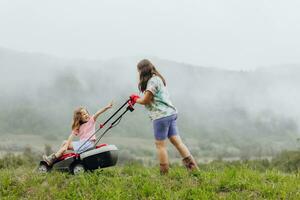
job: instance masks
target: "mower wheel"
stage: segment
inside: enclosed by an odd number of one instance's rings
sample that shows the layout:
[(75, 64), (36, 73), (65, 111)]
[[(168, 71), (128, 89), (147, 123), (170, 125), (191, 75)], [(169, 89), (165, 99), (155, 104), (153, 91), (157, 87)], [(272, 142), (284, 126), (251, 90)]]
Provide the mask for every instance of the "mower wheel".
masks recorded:
[(41, 162), (38, 167), (37, 170), (39, 173), (44, 173), (42, 174), (48, 173), (51, 169), (52, 168), (48, 166), (47, 163), (43, 162)]
[(76, 175), (84, 173), (86, 170), (83, 164), (79, 163), (77, 163), (73, 165), (71, 169), (72, 174)]

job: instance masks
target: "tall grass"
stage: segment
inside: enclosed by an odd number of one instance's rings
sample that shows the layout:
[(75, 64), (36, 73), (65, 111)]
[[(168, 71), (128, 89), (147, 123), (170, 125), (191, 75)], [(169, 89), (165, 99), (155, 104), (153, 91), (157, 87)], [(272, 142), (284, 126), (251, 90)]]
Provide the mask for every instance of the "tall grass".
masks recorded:
[(0, 169), (0, 176), (1, 181), (0, 192), (0, 198), (3, 199), (123, 199), (228, 199), (300, 199), (300, 173), (295, 173), (286, 174), (277, 170), (268, 170), (264, 173), (251, 169), (244, 165), (238, 166), (227, 166), (223, 168), (217, 168), (209, 167), (201, 169), (200, 172), (189, 174), (183, 167), (173, 166), (168, 176), (160, 176), (157, 167), (145, 167), (141, 165), (134, 164), (101, 170), (97, 170), (92, 173), (87, 173), (76, 176), (71, 175), (67, 173), (53, 172), (45, 175), (37, 173), (30, 168), (23, 167), (16, 169)]
[(200, 165), (200, 172), (188, 173), (181, 165), (172, 165), (169, 175), (165, 176), (160, 175), (157, 167), (144, 166), (136, 162), (105, 169), (100, 169), (93, 172), (89, 172), (76, 176), (65, 173), (54, 171), (48, 174), (39, 174), (34, 169), (37, 163), (35, 158), (28, 151), (20, 155), (8, 154), (0, 160), (0, 199), (233, 199), (300, 199), (300, 172), (297, 164), (298, 154), (294, 152), (284, 152), (272, 161), (265, 160), (257, 161), (239, 161), (231, 162), (215, 161), (209, 164)]

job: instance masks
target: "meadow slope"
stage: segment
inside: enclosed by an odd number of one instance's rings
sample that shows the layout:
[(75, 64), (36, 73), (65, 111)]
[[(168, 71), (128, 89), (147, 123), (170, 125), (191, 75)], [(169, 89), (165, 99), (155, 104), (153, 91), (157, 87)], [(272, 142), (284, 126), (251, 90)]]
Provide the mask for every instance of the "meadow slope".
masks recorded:
[(0, 199), (106, 199), (210, 199), (300, 199), (300, 172), (286, 173), (274, 169), (263, 171), (256, 170), (249, 167), (245, 164), (236, 166), (232, 165), (224, 166), (220, 167), (212, 165), (201, 166), (201, 171), (196, 173), (190, 174), (181, 166), (173, 166), (168, 176), (160, 176), (157, 167), (146, 167), (136, 164), (127, 164), (127, 165), (110, 168), (74, 176), (67, 173), (56, 172), (52, 172), (48, 174), (38, 174), (32, 168), (24, 167), (20, 167), (16, 169), (0, 169)]

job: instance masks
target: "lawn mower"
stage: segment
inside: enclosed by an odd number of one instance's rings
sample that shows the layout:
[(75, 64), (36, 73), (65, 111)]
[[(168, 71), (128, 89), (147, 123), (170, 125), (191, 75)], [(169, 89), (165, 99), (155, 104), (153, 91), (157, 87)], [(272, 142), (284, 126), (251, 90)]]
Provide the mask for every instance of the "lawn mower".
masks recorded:
[[(111, 117), (110, 117), (102, 124), (100, 124), (99, 128), (79, 147), (78, 151), (79, 153), (71, 152), (73, 153), (67, 153), (58, 158), (56, 162), (50, 167), (45, 161), (40, 161), (38, 168), (38, 172), (45, 173), (49, 172), (52, 170), (68, 171), (73, 174), (77, 174), (81, 173), (85, 171), (91, 171), (100, 168), (104, 168), (114, 166), (116, 165), (118, 158), (118, 149), (115, 145), (103, 144), (98, 145), (99, 142), (108, 131), (119, 124), (123, 116), (129, 111), (134, 111), (133, 105), (132, 105), (130, 100), (127, 100), (118, 110), (113, 113)], [(103, 128), (104, 128), (106, 124), (116, 116), (121, 110), (124, 110), (110, 125), (96, 140), (94, 147), (91, 148), (84, 151), (80, 152), (80, 150), (85, 144), (88, 141), (95, 135)], [(127, 105), (126, 110), (122, 109)]]

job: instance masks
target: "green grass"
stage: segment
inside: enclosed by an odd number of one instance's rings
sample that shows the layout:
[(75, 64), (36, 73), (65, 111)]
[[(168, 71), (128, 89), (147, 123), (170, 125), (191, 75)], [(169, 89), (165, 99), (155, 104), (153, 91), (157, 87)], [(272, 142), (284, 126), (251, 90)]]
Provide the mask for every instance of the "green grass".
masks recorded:
[(169, 175), (165, 176), (159, 175), (158, 167), (143, 167), (142, 165), (128, 164), (129, 165), (115, 167), (74, 176), (67, 173), (53, 172), (45, 175), (36, 173), (33, 168), (27, 167), (22, 167), (15, 169), (0, 168), (0, 199), (123, 199), (210, 199), (300, 199), (300, 172), (286, 173), (274, 169), (263, 172), (249, 168), (246, 164), (237, 166), (231, 165), (220, 167), (215, 167), (211, 165), (204, 166), (198, 173), (189, 174), (182, 166), (173, 166), (170, 171)]

